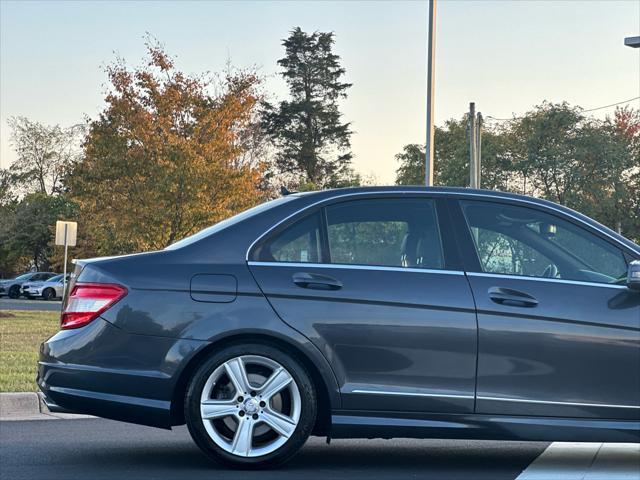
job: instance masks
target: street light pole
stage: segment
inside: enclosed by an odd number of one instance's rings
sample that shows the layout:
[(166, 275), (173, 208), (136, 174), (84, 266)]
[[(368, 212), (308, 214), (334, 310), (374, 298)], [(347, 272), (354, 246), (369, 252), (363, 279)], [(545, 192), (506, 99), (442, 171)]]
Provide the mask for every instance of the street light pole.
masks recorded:
[(640, 36), (635, 36), (637, 37), (626, 37), (624, 41), (624, 45), (634, 48), (640, 48)]
[(427, 100), (426, 125), (427, 129), (426, 142), (425, 175), (425, 186), (433, 186), (434, 154), (434, 104), (435, 48), (435, 28), (436, 6), (436, 0), (429, 0), (428, 37), (427, 79)]

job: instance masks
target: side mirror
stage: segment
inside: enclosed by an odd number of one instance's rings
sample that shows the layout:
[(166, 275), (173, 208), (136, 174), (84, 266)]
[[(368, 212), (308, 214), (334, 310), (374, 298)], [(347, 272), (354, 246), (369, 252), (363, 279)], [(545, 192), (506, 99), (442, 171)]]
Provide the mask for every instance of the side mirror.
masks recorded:
[(636, 260), (630, 262), (628, 267), (627, 284), (628, 288), (633, 290), (640, 291), (640, 261)]

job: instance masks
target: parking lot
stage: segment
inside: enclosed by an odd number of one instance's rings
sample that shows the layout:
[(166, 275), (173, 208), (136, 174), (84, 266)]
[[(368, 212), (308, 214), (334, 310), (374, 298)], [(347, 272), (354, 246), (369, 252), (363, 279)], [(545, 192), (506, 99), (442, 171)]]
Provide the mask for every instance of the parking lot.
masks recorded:
[(61, 308), (61, 300), (48, 301), (37, 299), (27, 299), (23, 298), (17, 299), (13, 299), (6, 297), (0, 297), (0, 311), (5, 310), (29, 310), (52, 311), (59, 311)]
[(192, 442), (185, 426), (169, 431), (99, 419), (3, 422), (0, 446), (3, 478), (20, 479), (42, 478), (55, 479), (84, 478), (100, 479), (113, 478), (197, 479), (201, 478), (322, 479), (378, 479), (399, 478), (501, 480), (513, 480), (547, 447), (547, 443), (407, 440), (334, 440), (328, 446), (323, 438), (311, 438), (296, 458), (281, 469), (255, 472), (225, 470), (208, 460)]

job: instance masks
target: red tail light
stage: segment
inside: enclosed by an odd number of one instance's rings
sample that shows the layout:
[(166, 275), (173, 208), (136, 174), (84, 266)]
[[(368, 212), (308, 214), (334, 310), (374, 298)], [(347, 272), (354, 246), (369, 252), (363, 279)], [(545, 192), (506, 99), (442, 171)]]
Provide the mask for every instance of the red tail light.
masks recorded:
[(68, 298), (67, 302), (61, 316), (61, 329), (67, 329), (78, 328), (88, 324), (113, 305), (127, 294), (127, 289), (122, 286), (114, 284), (82, 283), (76, 283)]

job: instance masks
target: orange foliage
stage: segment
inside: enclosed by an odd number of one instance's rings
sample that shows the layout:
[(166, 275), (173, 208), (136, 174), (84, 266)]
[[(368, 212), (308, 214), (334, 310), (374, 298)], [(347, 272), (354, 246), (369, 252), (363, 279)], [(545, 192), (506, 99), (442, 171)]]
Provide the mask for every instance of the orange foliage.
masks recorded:
[(203, 76), (189, 76), (175, 69), (174, 62), (159, 45), (147, 42), (147, 64), (131, 70), (120, 59), (106, 68), (111, 87), (105, 97), (106, 107), (97, 120), (91, 122), (84, 148), (85, 156), (68, 180), (72, 196), (80, 206), (82, 223), (98, 255), (158, 249), (255, 204), (260, 198), (259, 184), (263, 166), (247, 153), (256, 122), (260, 79), (252, 72), (229, 72), (212, 82)]

